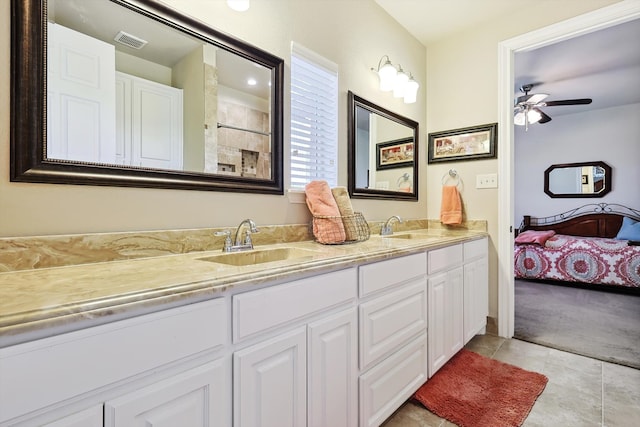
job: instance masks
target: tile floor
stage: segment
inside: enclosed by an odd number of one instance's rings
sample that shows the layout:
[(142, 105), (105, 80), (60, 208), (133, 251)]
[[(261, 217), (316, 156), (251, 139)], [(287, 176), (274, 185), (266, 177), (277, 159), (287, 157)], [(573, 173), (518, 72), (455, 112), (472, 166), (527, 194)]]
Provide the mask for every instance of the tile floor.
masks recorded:
[[(640, 426), (640, 370), (589, 358), (514, 339), (507, 340), (493, 335), (479, 335), (469, 342), (466, 348), (486, 356), (530, 370), (542, 373), (550, 379), (547, 386), (536, 402), (522, 427), (631, 427)], [(383, 424), (383, 427), (452, 427), (456, 425), (435, 415), (413, 402), (407, 402)]]

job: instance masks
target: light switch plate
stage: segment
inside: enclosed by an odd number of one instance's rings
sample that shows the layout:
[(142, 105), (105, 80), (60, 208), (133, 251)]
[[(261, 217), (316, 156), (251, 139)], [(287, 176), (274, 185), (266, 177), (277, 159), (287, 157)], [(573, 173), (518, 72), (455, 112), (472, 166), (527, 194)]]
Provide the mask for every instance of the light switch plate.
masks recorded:
[(498, 188), (498, 181), (497, 174), (481, 174), (476, 176), (476, 189), (491, 188)]

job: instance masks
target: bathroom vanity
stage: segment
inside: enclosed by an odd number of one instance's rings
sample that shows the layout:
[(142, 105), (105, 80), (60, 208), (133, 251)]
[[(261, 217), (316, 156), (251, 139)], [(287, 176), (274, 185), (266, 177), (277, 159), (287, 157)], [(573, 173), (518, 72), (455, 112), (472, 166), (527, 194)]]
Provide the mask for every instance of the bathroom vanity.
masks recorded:
[(0, 290), (23, 289), (26, 295), (15, 295), (12, 313), (3, 308), (0, 325), (0, 426), (122, 426), (147, 425), (243, 427), (264, 426), (379, 426), (473, 336), (486, 328), (488, 281), (488, 237), (481, 231), (413, 230), (350, 245), (324, 246), (310, 241), (268, 245), (257, 249), (271, 252), (275, 258), (255, 264), (221, 256), (219, 250), (94, 264), (0, 273)]

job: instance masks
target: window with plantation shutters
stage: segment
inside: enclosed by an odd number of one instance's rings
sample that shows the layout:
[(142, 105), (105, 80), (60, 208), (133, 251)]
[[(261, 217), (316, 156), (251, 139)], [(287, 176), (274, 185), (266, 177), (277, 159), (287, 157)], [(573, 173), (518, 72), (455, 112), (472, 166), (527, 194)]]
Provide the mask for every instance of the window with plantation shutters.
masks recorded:
[(337, 185), (337, 126), (338, 70), (337, 65), (297, 44), (292, 43), (291, 78), (291, 189), (303, 189), (308, 182), (315, 180), (326, 180), (332, 187)]

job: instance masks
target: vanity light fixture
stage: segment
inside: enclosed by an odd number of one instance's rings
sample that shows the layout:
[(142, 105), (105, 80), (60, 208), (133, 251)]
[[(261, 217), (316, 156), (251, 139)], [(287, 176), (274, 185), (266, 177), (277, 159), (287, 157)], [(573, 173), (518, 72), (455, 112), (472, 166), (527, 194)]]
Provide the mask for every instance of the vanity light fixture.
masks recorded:
[(250, 0), (227, 0), (227, 5), (232, 9), (236, 11), (243, 12), (249, 9), (250, 5)]
[(417, 96), (417, 92), (419, 88), (419, 85), (410, 72), (409, 79), (406, 84), (405, 87), (404, 99), (404, 103), (415, 103)]
[(400, 65), (397, 68), (392, 64), (388, 55), (383, 55), (379, 62), (377, 69), (372, 67), (371, 70), (377, 72), (379, 79), (379, 89), (384, 92), (392, 91), (395, 98), (403, 98), (405, 103), (415, 103), (419, 86), (418, 82), (413, 78), (412, 74), (404, 71)]
[(404, 97), (406, 85), (410, 77), (404, 72), (400, 64), (398, 67), (398, 71), (396, 75), (393, 90), (393, 96), (397, 98), (402, 98)]
[[(384, 92), (393, 90), (396, 76), (397, 74), (397, 69), (392, 65), (388, 56), (386, 54), (380, 59), (377, 70), (373, 69), (371, 70), (377, 71), (379, 77), (380, 83), (380, 90)], [(385, 64), (381, 64), (385, 57), (386, 59)]]

